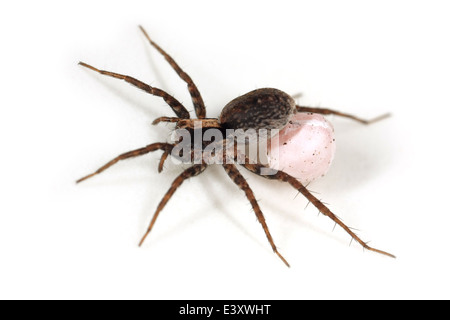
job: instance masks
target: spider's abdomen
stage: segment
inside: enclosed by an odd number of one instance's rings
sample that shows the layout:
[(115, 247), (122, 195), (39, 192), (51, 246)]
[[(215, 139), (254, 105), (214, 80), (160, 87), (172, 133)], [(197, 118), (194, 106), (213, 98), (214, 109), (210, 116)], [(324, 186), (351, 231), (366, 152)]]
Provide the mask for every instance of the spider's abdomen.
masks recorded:
[(280, 90), (272, 88), (262, 88), (250, 92), (244, 95), (238, 97), (229, 102), (223, 109), (219, 118), (219, 121), (222, 127), (233, 129), (282, 129), (288, 122), (295, 109), (295, 102), (293, 98), (284, 92)]

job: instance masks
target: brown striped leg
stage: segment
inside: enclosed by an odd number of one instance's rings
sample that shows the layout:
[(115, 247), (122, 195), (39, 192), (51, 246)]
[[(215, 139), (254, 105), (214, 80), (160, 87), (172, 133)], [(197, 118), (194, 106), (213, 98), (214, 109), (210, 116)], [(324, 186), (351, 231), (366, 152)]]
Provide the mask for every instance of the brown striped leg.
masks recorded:
[(167, 117), (163, 116), (163, 117), (156, 118), (152, 123), (154, 125), (158, 124), (161, 122), (177, 123), (177, 129), (179, 129), (188, 128), (193, 129), (197, 127), (206, 128), (216, 128), (220, 129), (222, 128), (217, 118), (192, 119), (183, 119), (175, 117)]
[(190, 178), (198, 175), (206, 169), (207, 165), (205, 164), (195, 165), (187, 169), (180, 174), (173, 182), (171, 186), (162, 199), (159, 204), (155, 212), (148, 228), (146, 232), (140, 241), (139, 246), (141, 246), (152, 229), (160, 212), (161, 212), (174, 193), (181, 184), (186, 180)]
[[(293, 187), (299, 191), (306, 198), (323, 214), (331, 219), (337, 224), (341, 226), (352, 238), (362, 245), (365, 249), (379, 253), (390, 257), (395, 258), (395, 256), (391, 254), (381, 250), (373, 248), (367, 245), (367, 243), (363, 241), (347, 226), (334, 214), (318, 199), (310, 192), (309, 192), (305, 186), (296, 179), (288, 174), (281, 171), (279, 171), (274, 175), (262, 175), (264, 177), (281, 181), (287, 182)], [(243, 166), (259, 176), (260, 174), (260, 169), (265, 167), (261, 165), (245, 164)]]
[(161, 173), (163, 170), (164, 164), (171, 151), (172, 150), (165, 150), (160, 159), (160, 161), (158, 167), (158, 173)]
[(182, 120), (181, 118), (175, 117), (170, 117), (162, 116), (164, 117), (159, 117), (155, 119), (152, 123), (154, 125), (159, 124), (161, 122), (178, 122)]
[(284, 263), (289, 267), (289, 265), (285, 258), (279, 253), (270, 233), (263, 214), (260, 208), (250, 187), (243, 176), (239, 172), (236, 166), (232, 164), (222, 164), (225, 170), (229, 176), (237, 186), (245, 192), (247, 198), (251, 204), (254, 211), (256, 215), (258, 220), (261, 224), (270, 244), (273, 250)]
[(373, 119), (369, 120), (362, 119), (352, 115), (344, 113), (334, 110), (323, 108), (318, 108), (301, 106), (297, 105), (296, 107), (296, 111), (299, 112), (309, 112), (327, 115), (335, 115), (347, 118), (354, 120), (363, 124), (370, 124), (384, 119), (390, 116), (390, 114), (388, 113), (384, 114)]
[(110, 167), (119, 161), (122, 160), (143, 155), (150, 152), (158, 150), (163, 150), (169, 152), (173, 149), (173, 145), (166, 143), (154, 143), (142, 148), (127, 152), (120, 155), (113, 159), (93, 173), (86, 176), (76, 181), (78, 183), (90, 178), (102, 172)]
[(191, 96), (197, 117), (201, 119), (206, 117), (206, 109), (203, 100), (199, 91), (193, 81), (188, 74), (183, 71), (170, 55), (167, 54), (160, 46), (153, 42), (143, 27), (139, 25), (139, 27), (152, 46), (158, 50), (160, 54), (164, 56), (164, 57), (179, 76), (183, 80), (187, 83), (188, 89)]
[(104, 75), (123, 80), (152, 95), (162, 97), (165, 101), (172, 109), (179, 118), (189, 119), (190, 117), (189, 113), (185, 107), (177, 100), (172, 96), (166, 92), (160, 89), (153, 87), (142, 82), (132, 77), (103, 70), (100, 70), (94, 67), (83, 62), (79, 62), (80, 65), (87, 68)]

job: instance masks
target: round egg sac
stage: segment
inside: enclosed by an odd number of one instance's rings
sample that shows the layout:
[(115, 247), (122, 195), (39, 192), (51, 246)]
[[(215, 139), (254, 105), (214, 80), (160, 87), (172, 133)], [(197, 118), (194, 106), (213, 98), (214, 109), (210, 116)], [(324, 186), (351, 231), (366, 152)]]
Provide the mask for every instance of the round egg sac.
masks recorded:
[(305, 184), (310, 182), (319, 177), (323, 176), (328, 170), (334, 157), (336, 147), (334, 135), (334, 129), (331, 123), (321, 115), (312, 113), (297, 113), (292, 116), (288, 124), (276, 135), (272, 138), (268, 156), (269, 166), (274, 169), (283, 171), (293, 176)]

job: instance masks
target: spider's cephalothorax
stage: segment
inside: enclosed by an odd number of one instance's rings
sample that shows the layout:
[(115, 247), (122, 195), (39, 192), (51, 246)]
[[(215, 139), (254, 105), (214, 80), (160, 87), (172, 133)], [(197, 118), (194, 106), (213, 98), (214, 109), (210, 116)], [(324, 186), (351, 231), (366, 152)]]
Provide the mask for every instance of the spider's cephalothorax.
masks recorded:
[[(179, 101), (165, 91), (146, 84), (134, 78), (124, 75), (98, 69), (83, 62), (79, 64), (96, 72), (126, 81), (152, 95), (162, 97), (175, 113), (176, 117), (161, 117), (155, 120), (154, 124), (161, 122), (174, 122), (177, 129), (186, 129), (188, 133), (195, 135), (196, 130), (200, 130), (215, 129), (224, 137), (228, 129), (254, 130), (265, 129), (282, 129), (289, 121), (292, 114), (299, 112), (312, 112), (322, 114), (332, 114), (349, 118), (363, 123), (368, 124), (386, 117), (386, 115), (367, 121), (351, 115), (328, 109), (307, 107), (296, 105), (292, 97), (278, 89), (268, 88), (254, 90), (231, 101), (224, 107), (219, 118), (206, 118), (206, 109), (200, 93), (192, 80), (164, 50), (152, 41), (144, 29), (140, 27), (144, 35), (148, 40), (164, 57), (180, 77), (187, 85), (194, 107), (197, 119), (191, 119), (188, 111)], [(344, 229), (351, 237), (365, 248), (394, 258), (392, 254), (370, 247), (363, 241), (303, 185), (297, 179), (282, 171), (278, 171), (270, 175), (262, 174), (263, 169), (270, 169), (262, 163), (239, 162), (234, 154), (231, 161), (223, 161), (221, 165), (234, 183), (243, 190), (264, 230), (272, 249), (287, 266), (290, 266), (277, 249), (270, 233), (262, 212), (249, 185), (236, 166), (240, 165), (252, 172), (270, 179), (287, 182), (309, 200), (323, 214), (327, 216)], [(174, 181), (159, 204), (147, 230), (140, 243), (141, 245), (153, 227), (158, 216), (176, 190), (185, 180), (198, 175), (204, 171), (209, 164), (207, 160), (211, 155), (206, 156), (207, 150), (211, 143), (203, 143), (198, 146), (193, 141), (189, 140), (188, 151), (190, 160), (195, 160), (190, 167), (182, 172)], [(173, 143), (154, 143), (138, 149), (121, 154), (94, 172), (78, 180), (80, 182), (100, 173), (121, 160), (138, 156), (157, 150), (163, 151), (157, 171), (162, 172), (164, 162), (182, 142), (178, 141)], [(225, 151), (224, 159), (228, 156)], [(215, 141), (217, 145), (222, 141)]]

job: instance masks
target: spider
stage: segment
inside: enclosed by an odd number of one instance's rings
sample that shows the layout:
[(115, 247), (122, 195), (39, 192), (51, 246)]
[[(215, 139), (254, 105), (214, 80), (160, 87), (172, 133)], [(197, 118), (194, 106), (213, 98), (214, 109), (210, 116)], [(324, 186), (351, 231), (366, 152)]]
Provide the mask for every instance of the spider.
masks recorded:
[[(152, 124), (163, 122), (175, 123), (176, 129), (184, 129), (191, 133), (199, 130), (196, 123), (201, 125), (200, 130), (213, 128), (223, 132), (227, 129), (280, 129), (286, 126), (291, 116), (295, 113), (303, 112), (342, 116), (366, 124), (372, 123), (386, 117), (386, 114), (371, 120), (365, 120), (346, 113), (324, 108), (316, 108), (297, 105), (291, 96), (277, 89), (269, 88), (258, 89), (236, 98), (226, 105), (218, 118), (207, 118), (205, 105), (198, 89), (188, 74), (182, 70), (172, 57), (151, 39), (143, 27), (139, 26), (140, 30), (151, 45), (161, 54), (187, 86), (197, 118), (191, 120), (189, 111), (176, 99), (164, 90), (149, 85), (132, 77), (99, 69), (80, 61), (80, 65), (101, 74), (122, 80), (152, 95), (161, 97), (171, 108), (177, 117), (159, 117)], [(242, 163), (237, 161), (237, 156), (233, 156), (232, 161), (225, 161), (221, 164), (229, 177), (244, 193), (250, 203), (274, 253), (289, 267), (287, 260), (278, 251), (265, 220), (264, 216), (252, 190), (246, 180), (236, 166), (240, 165), (251, 172), (269, 179), (287, 182), (300, 193), (324, 215), (328, 217), (341, 227), (356, 241), (365, 249), (395, 258), (392, 254), (372, 247), (362, 240), (317, 198), (296, 178), (282, 171), (277, 171), (270, 175), (262, 173), (264, 169), (268, 169), (267, 165), (259, 162), (253, 163), (246, 161)], [(139, 244), (140, 247), (153, 228), (160, 213), (176, 191), (185, 180), (200, 175), (210, 165), (203, 159), (200, 163), (196, 162), (192, 163), (195, 153), (202, 155), (209, 143), (204, 143), (199, 146), (190, 141), (188, 156), (192, 165), (175, 178), (170, 187), (158, 205), (148, 227)], [(158, 150), (163, 152), (158, 165), (158, 172), (162, 172), (164, 163), (178, 143), (157, 142), (119, 155), (92, 173), (75, 181), (79, 183), (101, 173), (119, 161), (143, 155)]]

